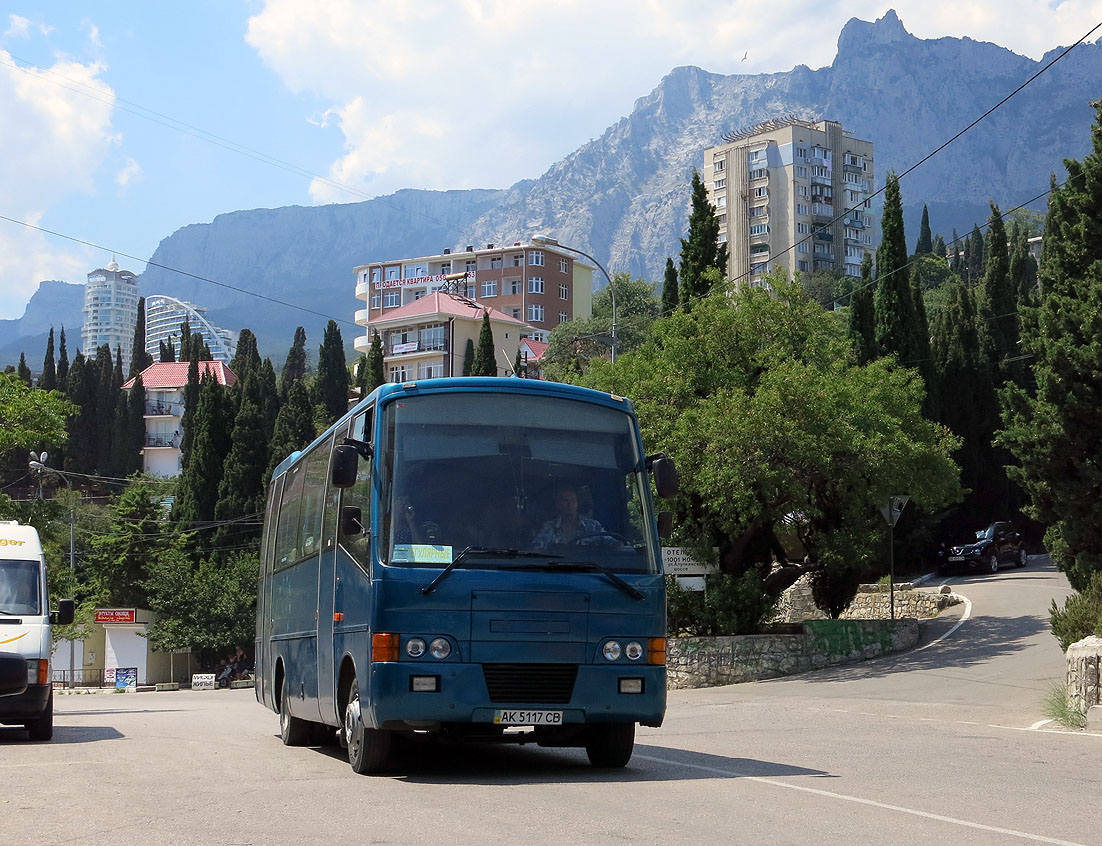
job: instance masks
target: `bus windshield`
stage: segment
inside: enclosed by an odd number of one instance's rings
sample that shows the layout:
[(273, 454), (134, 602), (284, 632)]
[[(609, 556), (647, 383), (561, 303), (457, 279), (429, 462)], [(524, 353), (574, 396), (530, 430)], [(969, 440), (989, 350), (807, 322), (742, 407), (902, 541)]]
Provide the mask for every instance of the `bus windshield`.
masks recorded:
[(644, 462), (632, 417), (626, 412), (587, 402), (561, 398), (491, 393), (434, 394), (402, 398), (386, 406), (383, 421), (383, 479), (380, 550), (387, 565), (444, 567), (455, 561), (464, 568), (509, 568), (594, 566), (612, 571), (643, 573), (657, 572), (657, 551), (653, 546)]
[(12, 560), (0, 559), (0, 615), (6, 616), (23, 615), (42, 615), (40, 577), (40, 562), (32, 560)]

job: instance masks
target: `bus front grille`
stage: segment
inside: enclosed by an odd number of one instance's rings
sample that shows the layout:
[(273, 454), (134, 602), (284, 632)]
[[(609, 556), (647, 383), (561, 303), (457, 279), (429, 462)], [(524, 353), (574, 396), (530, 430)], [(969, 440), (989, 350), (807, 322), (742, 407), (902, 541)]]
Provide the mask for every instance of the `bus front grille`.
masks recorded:
[(576, 664), (483, 664), (483, 671), (491, 702), (499, 703), (538, 704), (566, 704), (570, 702), (578, 669)]

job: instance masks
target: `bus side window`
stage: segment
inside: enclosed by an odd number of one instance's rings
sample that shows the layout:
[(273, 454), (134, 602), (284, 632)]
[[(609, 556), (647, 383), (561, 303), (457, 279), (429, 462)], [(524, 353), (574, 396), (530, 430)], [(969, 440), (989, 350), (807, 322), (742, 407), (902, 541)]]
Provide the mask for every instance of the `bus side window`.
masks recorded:
[(302, 493), (306, 473), (304, 463), (299, 463), (287, 471), (283, 494), (279, 510), (275, 553), (273, 557), (273, 564), (275, 569), (291, 565), (297, 561), (301, 554), (300, 519)]
[[(341, 543), (365, 568), (369, 568), (369, 534), (371, 523), (371, 498), (372, 459), (361, 457), (358, 463), (356, 482), (354, 486), (343, 491), (341, 499), (342, 512), (348, 519), (341, 519)], [(368, 409), (353, 421), (350, 437), (368, 443), (372, 442), (373, 409)], [(351, 520), (355, 513), (352, 509), (358, 510), (358, 520)]]

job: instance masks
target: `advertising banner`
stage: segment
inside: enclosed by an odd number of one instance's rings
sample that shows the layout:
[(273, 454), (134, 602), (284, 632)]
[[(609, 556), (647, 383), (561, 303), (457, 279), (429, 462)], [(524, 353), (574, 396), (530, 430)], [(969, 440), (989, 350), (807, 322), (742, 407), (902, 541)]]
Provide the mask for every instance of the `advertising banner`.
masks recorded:
[(136, 623), (136, 609), (132, 608), (102, 608), (94, 610), (94, 622), (102, 624), (114, 624), (127, 623), (132, 624)]

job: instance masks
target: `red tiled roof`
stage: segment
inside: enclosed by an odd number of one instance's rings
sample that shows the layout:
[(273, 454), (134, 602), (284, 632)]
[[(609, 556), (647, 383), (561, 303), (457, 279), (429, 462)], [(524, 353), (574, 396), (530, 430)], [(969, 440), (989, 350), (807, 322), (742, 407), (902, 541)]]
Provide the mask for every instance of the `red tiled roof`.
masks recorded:
[[(155, 362), (141, 372), (144, 387), (159, 389), (181, 387), (187, 385), (188, 362)], [(216, 361), (199, 361), (199, 376), (201, 381), (208, 373), (219, 383), (228, 387), (237, 384), (237, 375), (224, 363)], [(123, 386), (124, 390), (131, 388), (135, 380), (130, 378)]]
[(489, 311), (490, 320), (524, 325), (522, 322), (494, 308), (475, 304), (450, 294), (442, 292), (436, 292), (399, 308), (385, 312), (381, 316), (371, 319), (373, 324), (395, 320), (407, 320), (417, 317), (440, 314), (448, 316), (465, 318), (473, 320), (481, 320), (484, 311)]
[(537, 362), (542, 361), (550, 344), (532, 339), (524, 339), (521, 344), (528, 347), (530, 353), (529, 360)]

